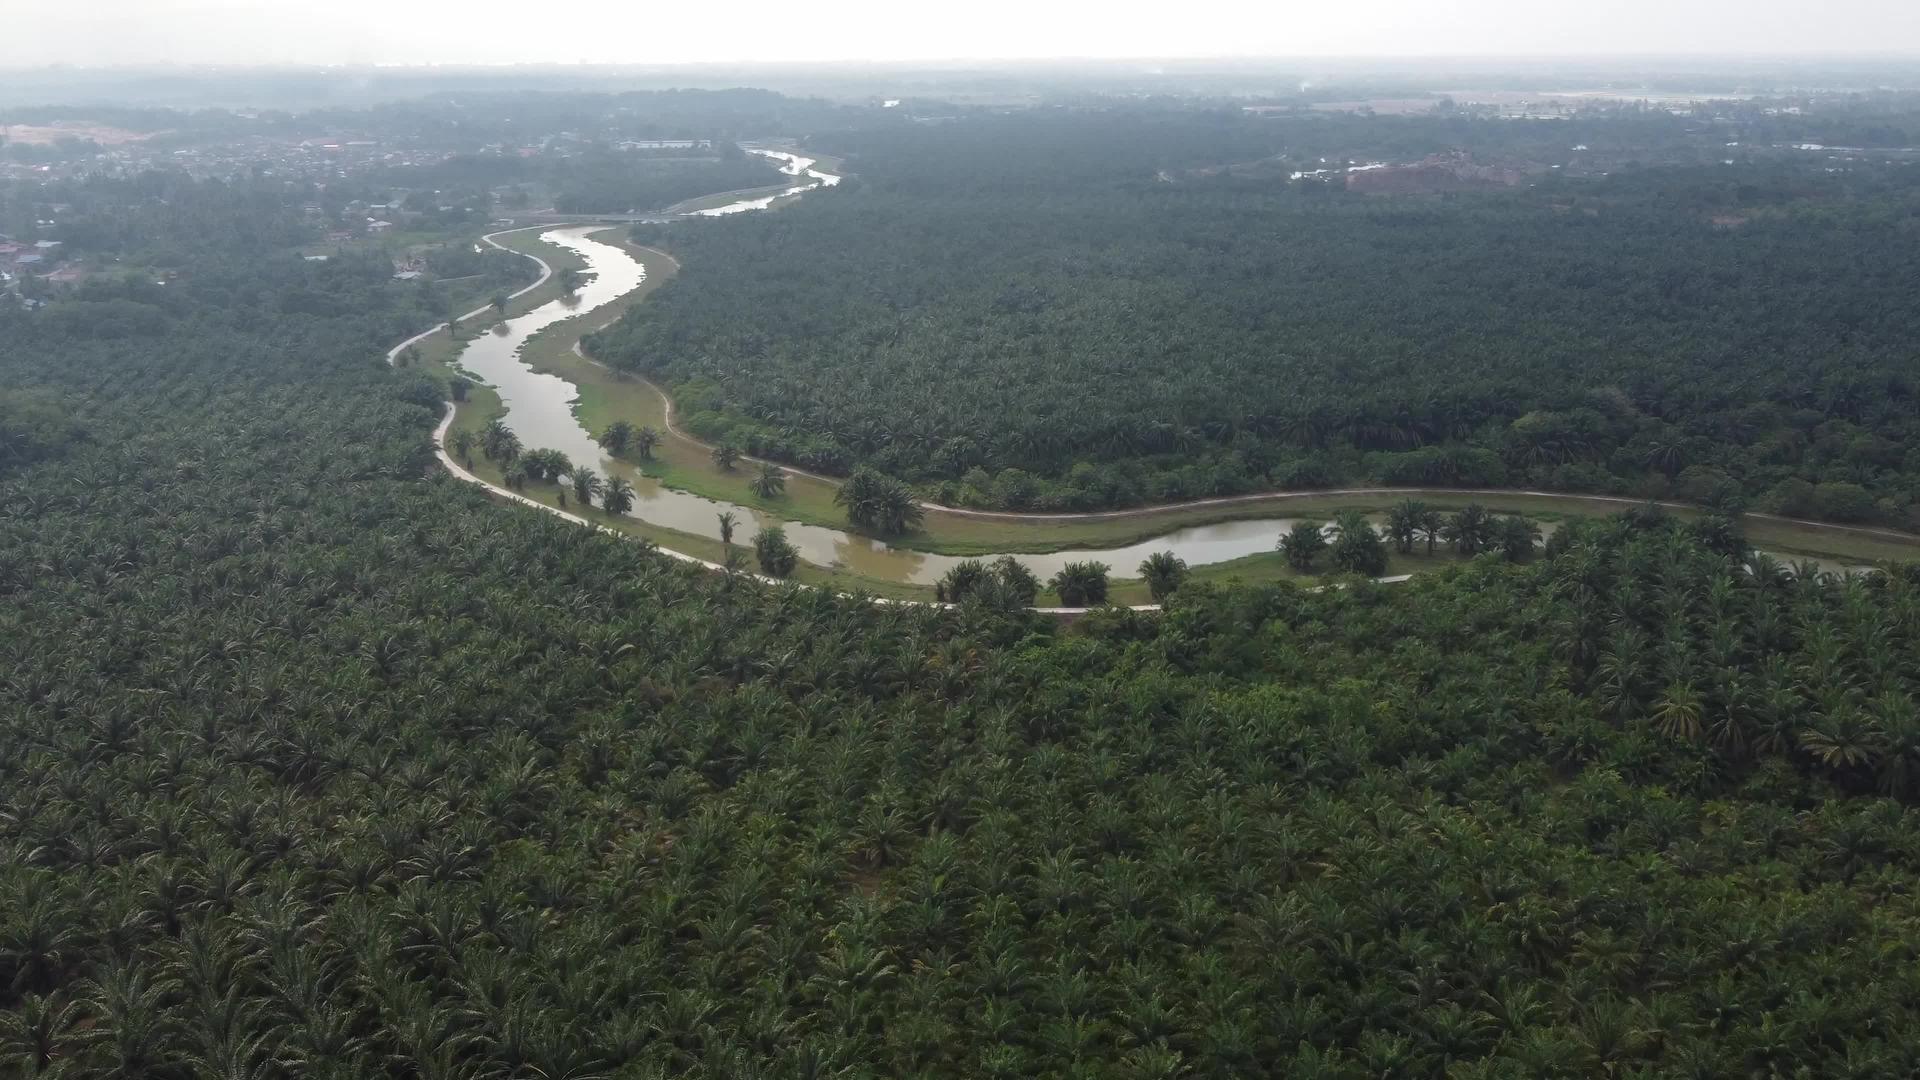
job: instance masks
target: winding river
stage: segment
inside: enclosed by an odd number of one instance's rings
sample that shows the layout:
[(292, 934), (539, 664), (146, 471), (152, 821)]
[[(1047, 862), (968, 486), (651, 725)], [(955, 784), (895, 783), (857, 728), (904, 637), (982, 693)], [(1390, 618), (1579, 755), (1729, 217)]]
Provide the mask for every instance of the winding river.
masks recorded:
[(811, 168), (816, 160), (785, 152), (765, 149), (754, 149), (749, 152), (784, 162), (780, 172), (803, 180), (774, 194), (758, 198), (737, 200), (720, 206), (692, 212), (691, 216), (716, 217), (769, 208), (779, 199), (794, 197), (817, 187), (828, 187), (836, 185), (842, 180), (840, 176)]
[[(877, 580), (931, 585), (964, 557), (903, 550), (865, 536), (816, 525), (787, 521), (754, 509), (668, 488), (631, 466), (605, 455), (575, 414), (576, 386), (560, 377), (534, 371), (520, 357), (521, 348), (531, 336), (559, 322), (584, 315), (615, 300), (642, 284), (646, 268), (621, 248), (591, 238), (607, 225), (558, 226), (542, 233), (542, 239), (578, 254), (591, 276), (573, 295), (550, 301), (472, 340), (459, 357), (459, 365), (495, 388), (506, 411), (504, 421), (528, 448), (556, 448), (574, 462), (594, 463), (602, 475), (626, 477), (637, 493), (630, 515), (648, 524), (718, 540), (718, 514), (731, 511), (739, 522), (736, 542), (763, 525), (781, 524), (805, 562)], [(1119, 577), (1132, 577), (1139, 562), (1153, 552), (1170, 551), (1195, 567), (1272, 551), (1277, 537), (1297, 519), (1265, 517), (1177, 529), (1143, 542), (1120, 547), (1039, 553), (1009, 552), (1044, 580), (1070, 562), (1093, 560), (1107, 564)], [(780, 192), (693, 212), (690, 216), (719, 217), (766, 208), (776, 201), (839, 182), (840, 177), (812, 168), (815, 159), (763, 149), (752, 151), (784, 161), (783, 172), (802, 180)]]

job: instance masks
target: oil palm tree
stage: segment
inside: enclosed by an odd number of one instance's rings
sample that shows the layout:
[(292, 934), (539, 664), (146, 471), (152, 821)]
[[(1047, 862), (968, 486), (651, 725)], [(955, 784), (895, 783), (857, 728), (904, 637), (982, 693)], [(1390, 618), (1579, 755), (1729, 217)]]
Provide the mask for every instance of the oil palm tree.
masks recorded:
[(503, 464), (512, 460), (520, 451), (521, 446), (519, 438), (500, 418), (496, 417), (488, 422), (480, 434), (480, 447), (484, 456), (490, 460)]
[(1703, 735), (1703, 701), (1697, 689), (1691, 683), (1677, 682), (1668, 686), (1654, 710), (1653, 718), (1657, 727), (1671, 738), (1686, 742), (1699, 742)]
[(597, 443), (609, 453), (617, 457), (627, 452), (633, 445), (637, 430), (631, 422), (624, 420), (615, 420), (598, 436)]
[(936, 585), (936, 598), (941, 602), (958, 604), (967, 599), (989, 576), (985, 563), (976, 559), (966, 559), (954, 565)]
[(1341, 571), (1375, 577), (1385, 573), (1389, 559), (1388, 551), (1378, 532), (1362, 511), (1350, 510), (1337, 515), (1335, 522), (1336, 536), (1330, 551), (1330, 559), (1335, 567)]
[(1801, 734), (1800, 746), (1820, 764), (1835, 771), (1846, 771), (1864, 767), (1875, 759), (1880, 749), (1880, 738), (1866, 715), (1849, 703), (1833, 702), (1821, 711)]
[(1414, 545), (1422, 530), (1422, 522), (1429, 509), (1426, 504), (1417, 500), (1407, 499), (1395, 505), (1389, 512), (1385, 532), (1402, 555), (1413, 552)]
[(745, 572), (748, 564), (746, 556), (740, 549), (729, 546), (725, 551), (721, 563), (722, 570), (727, 587), (731, 591), (736, 576)]
[(1009, 554), (995, 560), (990, 566), (993, 578), (1015, 606), (1025, 607), (1033, 604), (1038, 594), (1040, 584), (1035, 574), (1024, 564)]
[(717, 516), (720, 537), (724, 545), (731, 545), (733, 536), (738, 523), (737, 516), (731, 511), (722, 511)]
[(798, 562), (798, 552), (788, 539), (784, 530), (778, 526), (770, 526), (759, 531), (754, 537), (752, 543), (756, 559), (763, 572), (772, 577), (784, 579), (791, 575)]
[(1443, 533), (1460, 554), (1472, 556), (1489, 549), (1496, 540), (1496, 526), (1492, 516), (1484, 507), (1477, 504), (1470, 504), (1451, 516)]
[(1188, 567), (1185, 561), (1168, 551), (1153, 553), (1139, 565), (1139, 573), (1148, 586), (1151, 596), (1156, 603), (1164, 602), (1184, 581), (1188, 573)]
[(1534, 522), (1520, 515), (1508, 515), (1499, 519), (1495, 532), (1495, 539), (1502, 555), (1510, 562), (1528, 562), (1535, 556), (1541, 536), (1541, 529)]
[(540, 448), (525, 453), (521, 458), (531, 478), (542, 483), (555, 482), (561, 476), (571, 471), (572, 464), (563, 452), (549, 448)]
[(507, 463), (503, 471), (503, 485), (511, 490), (521, 490), (532, 477), (533, 473), (525, 458), (517, 458)]
[(1282, 535), (1277, 545), (1284, 555), (1289, 566), (1298, 573), (1310, 573), (1317, 557), (1328, 545), (1323, 524), (1316, 521), (1300, 521), (1294, 523), (1286, 534)]
[(1064, 607), (1087, 607), (1105, 604), (1108, 593), (1108, 568), (1106, 564), (1095, 561), (1070, 562), (1050, 579), (1049, 585), (1059, 597)]
[(911, 490), (900, 482), (863, 466), (856, 470), (836, 492), (834, 501), (845, 509), (850, 523), (869, 529), (883, 536), (898, 535), (918, 526), (924, 515)]
[(723, 471), (731, 472), (740, 458), (740, 453), (738, 449), (727, 443), (721, 443), (713, 448), (711, 455), (713, 462)]
[(1920, 782), (1920, 709), (1909, 694), (1900, 690), (1890, 690), (1881, 693), (1869, 702), (1868, 709), (1880, 753), (1875, 772), (1882, 793), (1897, 797), (1905, 797), (1913, 793)]
[(911, 490), (896, 482), (886, 488), (879, 501), (879, 510), (876, 526), (883, 535), (900, 535), (918, 527), (923, 518), (923, 512)]
[(583, 465), (574, 465), (570, 472), (571, 488), (576, 499), (582, 507), (591, 506), (595, 497), (603, 490), (603, 482), (594, 470)]
[(467, 469), (473, 469), (473, 454), (478, 439), (471, 430), (461, 429), (453, 432), (447, 437), (447, 446), (450, 453), (461, 460)]
[(763, 463), (750, 483), (750, 488), (756, 496), (762, 499), (774, 499), (784, 494), (786, 485), (786, 476), (783, 470), (774, 465)]
[(607, 480), (602, 497), (602, 508), (610, 516), (624, 514), (633, 506), (636, 494), (632, 485), (624, 477), (613, 477)]
[(8, 1009), (0, 1011), (0, 1068), (12, 1075), (27, 1077), (79, 1076), (81, 1070), (71, 1067), (84, 1059), (88, 1044), (99, 1042), (103, 1034), (93, 1027), (94, 1018), (77, 1002), (60, 993), (49, 995), (27, 994)]

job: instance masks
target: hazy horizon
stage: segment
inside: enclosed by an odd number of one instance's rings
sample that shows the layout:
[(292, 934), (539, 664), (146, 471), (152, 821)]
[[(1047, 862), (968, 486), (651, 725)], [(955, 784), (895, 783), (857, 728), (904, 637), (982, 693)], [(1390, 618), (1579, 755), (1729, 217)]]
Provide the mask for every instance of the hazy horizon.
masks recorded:
[(1140, 3), (1109, 4), (1089, 13), (1083, 7), (984, 0), (959, 17), (940, 17), (870, 0), (800, 6), (752, 0), (726, 7), (723, 26), (709, 11), (680, 7), (642, 10), (615, 0), (580, 0), (566, 8), (564, 22), (544, 25), (523, 5), (493, 0), (424, 0), (402, 7), (380, 0), (339, 0), (323, 8), (284, 0), (93, 0), (83, 5), (35, 0), (7, 0), (9, 33), (0, 39), (0, 68), (230, 66), (234, 67), (600, 65), (651, 66), (785, 64), (976, 64), (1000, 62), (1303, 59), (1338, 61), (1629, 59), (1879, 59), (1920, 57), (1920, 6), (1901, 0), (1839, 0), (1814, 17), (1782, 0), (1633, 0), (1581, 9), (1550, 10), (1516, 0), (1471, 0), (1458, 8), (1411, 0), (1382, 0), (1364, 9), (1301, 5), (1286, 9), (1215, 0), (1183, 4), (1176, 18)]

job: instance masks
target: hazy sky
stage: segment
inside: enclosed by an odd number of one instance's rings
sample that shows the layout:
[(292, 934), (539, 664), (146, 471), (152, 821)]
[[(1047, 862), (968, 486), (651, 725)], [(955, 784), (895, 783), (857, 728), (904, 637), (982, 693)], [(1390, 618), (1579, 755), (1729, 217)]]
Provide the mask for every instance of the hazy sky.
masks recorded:
[(682, 0), (245, 0), (0, 0), (0, 65), (155, 63), (502, 63), (525, 62), (668, 63), (702, 61), (921, 60), (963, 58), (1593, 54), (1920, 54), (1920, 0), (1366, 0), (1179, 0), (1061, 3), (1044, 0), (833, 0), (689, 2)]

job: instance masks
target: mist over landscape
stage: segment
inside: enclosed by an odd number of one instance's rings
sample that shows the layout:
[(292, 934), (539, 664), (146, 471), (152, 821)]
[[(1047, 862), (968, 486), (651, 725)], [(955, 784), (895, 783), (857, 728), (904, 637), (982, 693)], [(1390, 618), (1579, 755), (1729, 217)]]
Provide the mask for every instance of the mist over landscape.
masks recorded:
[(14, 0), (0, 12), (0, 1076), (161, 1078), (1576, 1077), (1915, 1077), (1920, 1055), (1920, 363), (1920, 8), (1878, 0), (1808, 7), (1709, 0), (1549, 9), (1497, 0), (1345, 7), (757, 4), (718, 9), (582, 4)]
[(1608, 4), (1544, 6), (1516, 0), (1479, 0), (1457, 5), (1385, 0), (1357, 9), (1321, 4), (1250, 5), (1233, 0), (1194, 0), (1176, 9), (1130, 0), (1098, 5), (981, 0), (962, 8), (914, 8), (873, 0), (797, 5), (748, 0), (720, 11), (692, 6), (577, 0), (549, 17), (507, 0), (419, 0), (406, 4), (351, 0), (315, 5), (272, 0), (9, 0), (9, 33), (0, 39), (0, 66), (167, 64), (305, 65), (807, 63), (881, 64), (1087, 58), (1142, 60), (1301, 57), (1360, 59), (1553, 57), (1576, 61), (1627, 56), (1680, 56), (1739, 61), (1754, 57), (1911, 56), (1920, 46), (1920, 11), (1900, 0), (1833, 0), (1816, 8), (1774, 0), (1621, 0)]

